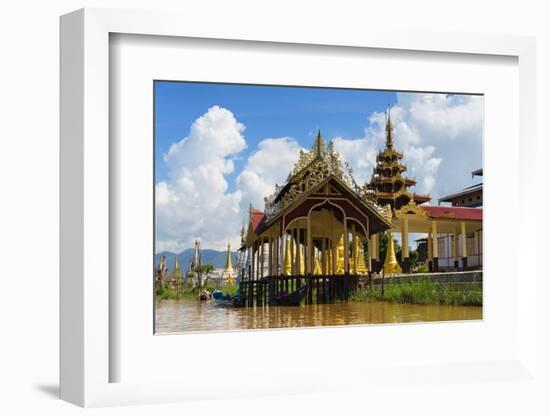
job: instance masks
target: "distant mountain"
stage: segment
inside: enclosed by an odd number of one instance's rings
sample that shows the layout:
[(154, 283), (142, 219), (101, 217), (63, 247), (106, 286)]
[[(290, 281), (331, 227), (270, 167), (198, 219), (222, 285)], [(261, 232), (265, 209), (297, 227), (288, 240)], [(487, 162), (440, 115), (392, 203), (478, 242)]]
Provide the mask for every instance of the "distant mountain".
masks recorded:
[[(227, 251), (219, 251), (208, 249), (202, 249), (202, 264), (212, 263), (216, 268), (221, 268), (225, 267)], [(177, 254), (178, 261), (181, 271), (187, 272), (191, 260), (195, 249), (189, 248)], [(164, 254), (169, 271), (172, 271), (176, 254), (177, 253), (167, 252), (156, 253), (155, 258), (155, 269), (159, 263), (160, 256)], [(237, 254), (236, 252), (231, 252), (232, 264), (235, 267)]]

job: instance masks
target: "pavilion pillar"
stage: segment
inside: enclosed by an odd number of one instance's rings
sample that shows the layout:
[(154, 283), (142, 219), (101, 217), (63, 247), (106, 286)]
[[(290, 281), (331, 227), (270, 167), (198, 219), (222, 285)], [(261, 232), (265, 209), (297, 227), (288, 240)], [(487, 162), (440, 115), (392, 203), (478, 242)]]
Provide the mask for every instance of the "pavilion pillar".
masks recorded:
[(279, 244), (279, 237), (275, 236), (273, 241), (274, 259), (274, 265), (273, 276), (278, 275), (279, 265), (279, 249), (278, 251)]
[(452, 252), (454, 263), (454, 269), (457, 270), (459, 269), (459, 265), (458, 248), (458, 233), (456, 229), (454, 229), (453, 240)]
[(327, 257), (327, 242), (324, 234), (323, 234), (321, 242), (321, 271), (324, 275), (328, 274), (328, 270)]
[(408, 224), (408, 218), (404, 218), (403, 226), (401, 231), (402, 241), (402, 268), (404, 273), (410, 273), (411, 269), (411, 266), (409, 253), (408, 230), (409, 229)]
[(380, 234), (376, 234), (375, 245), (375, 257), (378, 271), (379, 269), (380, 271), (383, 265), (383, 262), (380, 257)]
[(260, 241), (260, 278), (264, 277), (265, 271), (265, 258), (266, 260), (265, 251), (265, 237), (261, 237), (263, 238)]
[(291, 274), (292, 276), (297, 275), (296, 260), (296, 254), (297, 250), (296, 248), (297, 244), (296, 239), (297, 238), (296, 233), (296, 229), (292, 229), (291, 232), (291, 238), (290, 242), (291, 246), (290, 245), (291, 251), (291, 264), (292, 262), (291, 270)]
[(261, 238), (256, 244), (256, 278), (257, 280), (260, 276), (261, 272)]
[(282, 234), (279, 238), (279, 253), (278, 251), (280, 267), (278, 271), (279, 276), (280, 275), (284, 274), (284, 259), (285, 247), (286, 239), (286, 234), (283, 230), (284, 236), (284, 238)]
[(347, 227), (347, 221), (344, 217), (344, 274), (349, 275), (350, 271), (349, 270), (349, 237)]
[(257, 255), (257, 279), (261, 278), (262, 272), (262, 239), (261, 237), (259, 241), (257, 244), (256, 257)]
[(330, 247), (332, 248), (331, 253), (331, 262), (332, 274), (336, 274), (337, 270), (337, 266), (338, 250), (337, 245), (338, 247), (338, 240), (339, 238), (335, 235), (333, 235), (333, 237), (331, 241), (332, 246)]
[(432, 237), (432, 242), (433, 246), (432, 250), (433, 264), (433, 270), (434, 272), (438, 272), (438, 260), (439, 254), (438, 256), (439, 243), (437, 231), (437, 225), (436, 221), (432, 221), (431, 225)]
[(311, 227), (311, 222), (310, 217), (308, 214), (307, 221), (307, 235), (306, 240), (307, 240), (306, 244), (307, 244), (305, 251), (306, 257), (306, 274), (312, 274), (313, 267), (312, 265), (312, 261), (314, 256), (314, 252), (312, 244)]
[(277, 275), (278, 265), (278, 248), (277, 250), (278, 244), (278, 239), (276, 236), (272, 238), (273, 260), (272, 275), (272, 276)]
[(359, 251), (360, 250), (356, 249), (357, 245), (358, 244), (356, 240), (357, 238), (356, 232), (356, 228), (354, 223), (352, 223), (352, 240), (353, 268), (353, 273), (356, 274), (358, 273), (358, 257)]
[(296, 253), (296, 257), (295, 259), (296, 263), (295, 265), (296, 275), (301, 275), (301, 259), (302, 261), (301, 245), (302, 241), (301, 240), (301, 229), (297, 227), (296, 232), (296, 241), (295, 245)]
[(273, 265), (272, 276), (277, 275), (278, 267), (278, 237), (274, 236), (273, 239), (272, 245), (273, 249)]
[(249, 259), (250, 263), (250, 280), (254, 280), (255, 276), (256, 267), (255, 260), (255, 243), (253, 243), (250, 248), (250, 255)]
[(270, 262), (269, 267), (269, 276), (273, 276), (274, 274), (275, 255), (274, 244), (274, 239), (273, 237), (269, 237), (269, 258)]
[(367, 265), (368, 271), (371, 272), (373, 271), (372, 266), (372, 260), (373, 244), (372, 239), (373, 241), (373, 236), (370, 237), (370, 239), (367, 235), (367, 245), (368, 243), (367, 249), (368, 247)]
[(379, 270), (379, 235), (374, 233), (371, 237), (371, 244), (372, 248), (371, 252), (372, 270), (374, 272), (378, 272)]
[(467, 249), (467, 241), (466, 230), (466, 226), (465, 222), (461, 222), (461, 239), (462, 239), (461, 243), (462, 247), (461, 246), (462, 252), (461, 251), (462, 261), (462, 266), (464, 270), (466, 270), (468, 266), (467, 257), (468, 256)]
[(433, 247), (432, 234), (430, 230), (428, 233), (428, 269), (430, 273), (433, 272)]

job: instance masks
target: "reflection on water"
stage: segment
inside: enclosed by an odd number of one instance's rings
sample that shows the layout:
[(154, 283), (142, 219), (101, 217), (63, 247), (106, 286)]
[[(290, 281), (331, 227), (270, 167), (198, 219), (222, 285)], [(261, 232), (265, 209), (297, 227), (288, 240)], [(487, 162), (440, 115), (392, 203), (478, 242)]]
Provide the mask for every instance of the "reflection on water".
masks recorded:
[(482, 320), (482, 307), (438, 305), (425, 305), (395, 304), (383, 302), (353, 302), (293, 307), (228, 308), (216, 305), (213, 301), (202, 302), (194, 300), (164, 300), (156, 302), (155, 319), (156, 333), (235, 330), (345, 325), (350, 324), (368, 324), (460, 320)]

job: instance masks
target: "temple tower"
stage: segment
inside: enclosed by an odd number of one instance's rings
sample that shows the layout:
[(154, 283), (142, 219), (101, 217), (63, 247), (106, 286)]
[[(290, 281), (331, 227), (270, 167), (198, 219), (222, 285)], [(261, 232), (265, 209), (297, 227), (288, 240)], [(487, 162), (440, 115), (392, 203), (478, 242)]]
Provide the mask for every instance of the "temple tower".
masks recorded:
[(377, 156), (375, 165), (370, 183), (367, 184), (367, 189), (375, 192), (375, 199), (378, 204), (382, 206), (389, 205), (393, 212), (412, 201), (417, 204), (421, 204), (431, 199), (430, 195), (420, 195), (412, 193), (407, 188), (416, 185), (416, 181), (405, 176), (407, 168), (402, 162), (403, 154), (395, 149), (394, 142), (393, 127), (389, 110), (388, 109), (386, 124), (386, 146)]

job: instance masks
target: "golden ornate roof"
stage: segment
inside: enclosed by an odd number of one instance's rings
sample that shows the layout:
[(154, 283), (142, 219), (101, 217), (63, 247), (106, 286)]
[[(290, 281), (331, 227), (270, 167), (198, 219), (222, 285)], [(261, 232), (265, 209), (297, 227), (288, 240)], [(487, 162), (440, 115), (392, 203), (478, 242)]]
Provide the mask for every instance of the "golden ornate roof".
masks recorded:
[(300, 150), (299, 158), (288, 177), (286, 182), (283, 186), (276, 185), (274, 193), (265, 198), (265, 211), (268, 221), (295, 201), (302, 195), (321, 183), (330, 176), (334, 176), (340, 180), (362, 200), (371, 204), (382, 213), (385, 214), (385, 209), (375, 205), (375, 194), (365, 186), (358, 186), (353, 177), (351, 169), (347, 163), (343, 163), (331, 140), (327, 147), (319, 131), (310, 151)]

